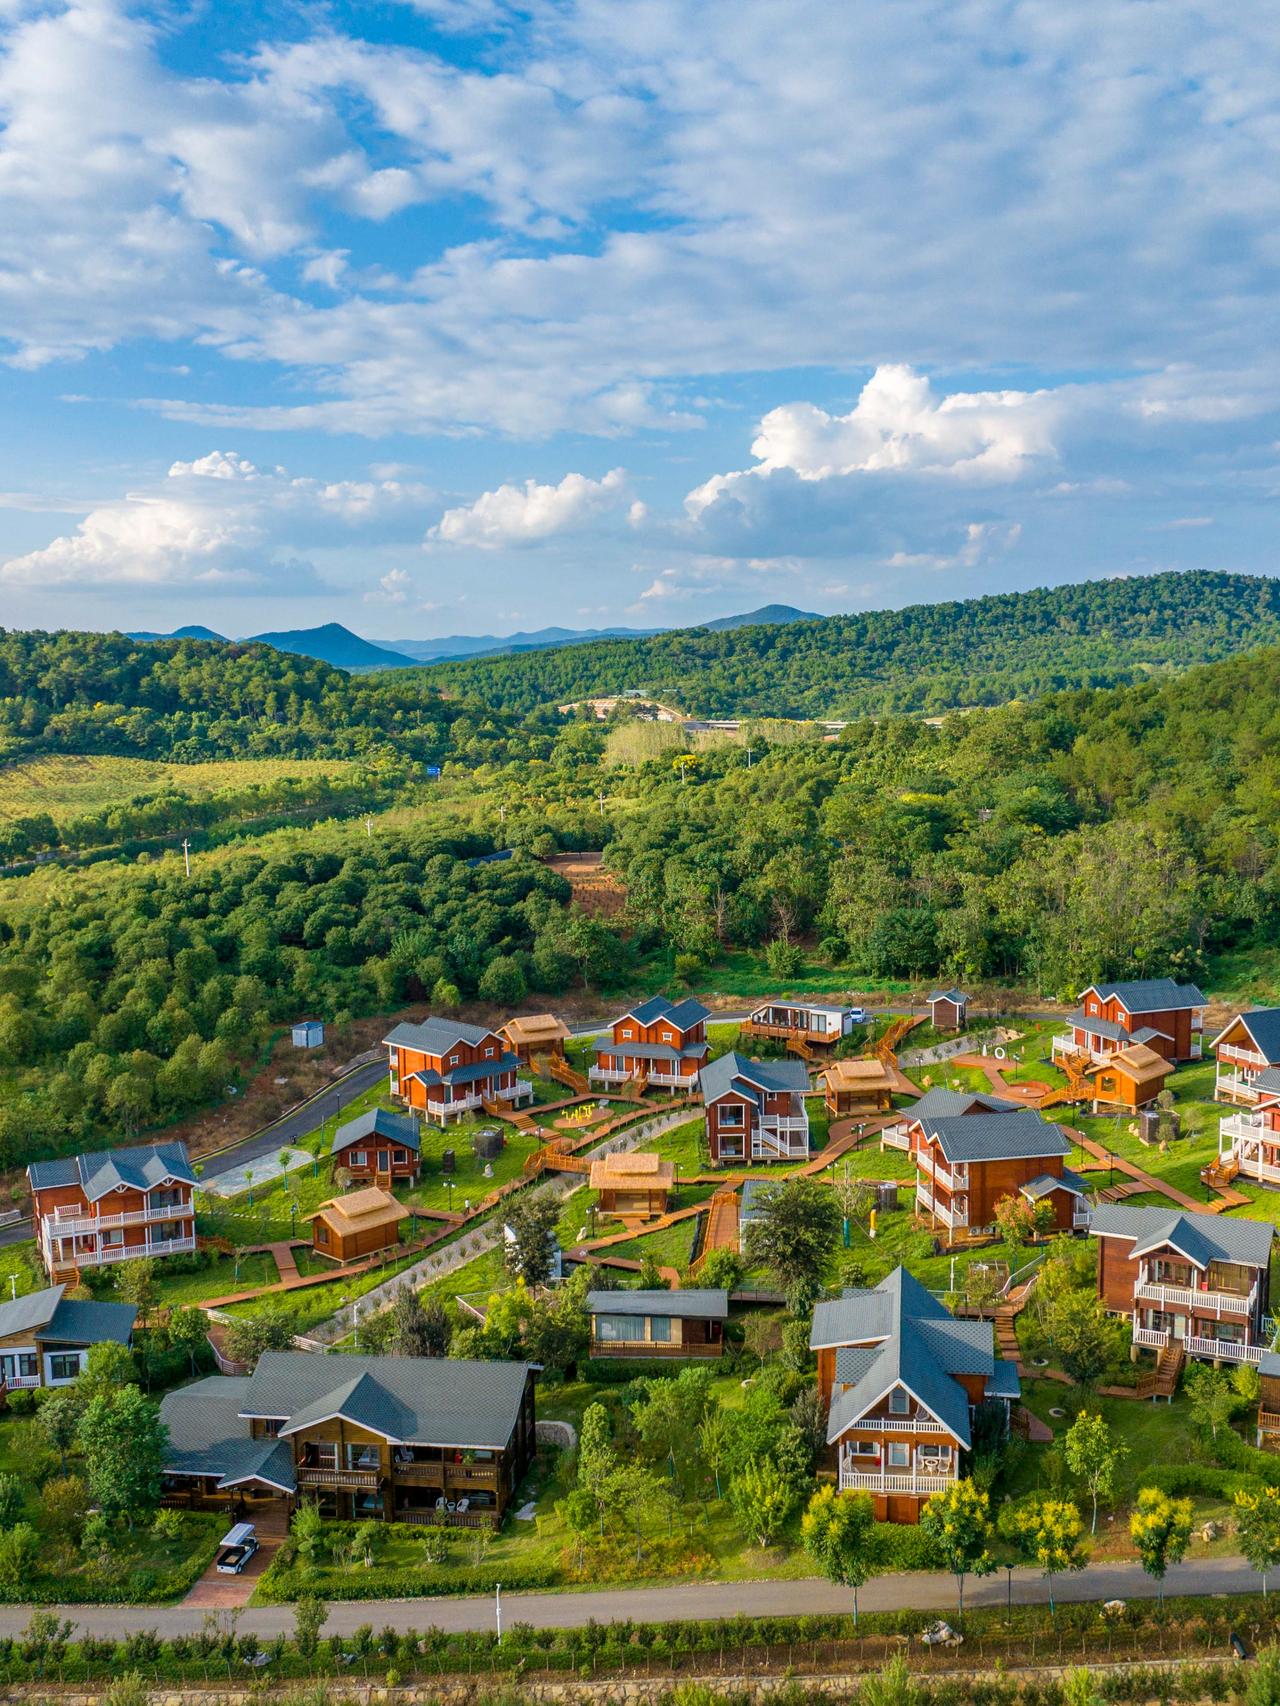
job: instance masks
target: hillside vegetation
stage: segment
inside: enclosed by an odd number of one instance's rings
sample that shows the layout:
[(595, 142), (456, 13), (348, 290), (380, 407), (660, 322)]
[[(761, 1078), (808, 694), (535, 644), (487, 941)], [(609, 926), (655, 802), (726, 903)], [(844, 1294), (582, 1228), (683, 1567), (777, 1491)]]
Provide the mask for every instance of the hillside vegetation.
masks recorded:
[(1091, 582), (992, 597), (725, 631), (679, 630), (639, 639), (610, 640), (497, 658), (434, 664), (427, 671), (433, 684), (511, 713), (639, 688), (699, 716), (775, 716), (836, 719), (901, 712), (935, 713), (962, 706), (987, 706), (1076, 687), (1109, 687), (1139, 680), (1152, 673), (1214, 660), (1280, 639), (1280, 585), (1268, 578), (1197, 572)]

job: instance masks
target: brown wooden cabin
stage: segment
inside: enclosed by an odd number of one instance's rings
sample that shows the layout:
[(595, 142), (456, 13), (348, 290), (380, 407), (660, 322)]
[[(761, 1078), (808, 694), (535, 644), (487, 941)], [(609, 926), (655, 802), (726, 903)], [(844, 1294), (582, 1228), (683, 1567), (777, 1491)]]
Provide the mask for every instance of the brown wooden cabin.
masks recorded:
[(396, 1182), (416, 1182), (420, 1167), (420, 1130), (415, 1118), (383, 1108), (367, 1109), (339, 1128), (332, 1139), (331, 1152), (335, 1168), (341, 1168), (356, 1182), (380, 1183), (388, 1187)]
[(1216, 1059), (1215, 1098), (1222, 1101), (1250, 1106), (1258, 1100), (1257, 1081), (1261, 1075), (1280, 1068), (1280, 1008), (1250, 1010), (1234, 1017), (1212, 1042)]
[(1053, 1228), (1062, 1231), (1080, 1230), (1089, 1223), (1085, 1183), (1063, 1165), (1070, 1146), (1060, 1128), (1026, 1107), (997, 1112), (983, 1111), (941, 1117), (908, 1112), (910, 1152), (917, 1168), (916, 1209), (950, 1234), (951, 1241), (972, 1237), (995, 1227), (995, 1207), (1004, 1198), (1017, 1192), (1050, 1201), (1054, 1209)]
[(571, 1033), (569, 1027), (554, 1014), (517, 1015), (499, 1028), (498, 1035), (504, 1039), (509, 1049), (521, 1063), (528, 1064), (537, 1056), (549, 1056), (563, 1061), (565, 1057), (565, 1044)]
[(611, 1023), (610, 1038), (597, 1044), (596, 1063), (589, 1068), (588, 1079), (593, 1087), (613, 1088), (630, 1081), (678, 1092), (690, 1092), (696, 1087), (699, 1070), (708, 1053), (705, 1031), (709, 1011), (691, 997), (676, 1003), (658, 995), (634, 1007)]
[(164, 1490), (167, 1503), (255, 1515), (260, 1510), (289, 1512), (304, 1500), (315, 1502), (323, 1515), (347, 1521), (374, 1519), (470, 1528), (498, 1528), (535, 1455), (534, 1367), (526, 1363), (266, 1352), (249, 1378), (214, 1377), (168, 1393), (160, 1412), (169, 1433)]
[(706, 1107), (708, 1152), (713, 1166), (769, 1161), (803, 1161), (809, 1156), (810, 1130), (805, 1098), (809, 1076), (803, 1060), (792, 1058), (764, 1062), (746, 1059), (732, 1051), (701, 1069), (698, 1082)]
[(186, 1144), (176, 1141), (78, 1155), (72, 1158), (32, 1163), (27, 1169), (38, 1250), (51, 1279), (74, 1282), (80, 1270), (137, 1258), (155, 1258), (194, 1251), (196, 1244), (193, 1200), (196, 1181)]
[(376, 1185), (327, 1201), (311, 1216), (313, 1248), (317, 1254), (339, 1262), (348, 1262), (393, 1247), (398, 1243), (400, 1225), (406, 1217), (406, 1208), (392, 1195)]
[(1091, 1096), (1091, 1111), (1095, 1114), (1118, 1110), (1133, 1113), (1153, 1102), (1174, 1070), (1173, 1064), (1145, 1044), (1131, 1044), (1081, 1068), (1082, 1075), (1089, 1081)]
[(668, 1209), (675, 1176), (675, 1164), (649, 1152), (609, 1153), (592, 1162), (589, 1178), (590, 1188), (599, 1193), (599, 1207), (602, 1212), (626, 1216), (652, 1217), (665, 1213)]
[(1263, 1352), (1259, 1362), (1260, 1389), (1256, 1444), (1261, 1449), (1280, 1452), (1280, 1353), (1268, 1350)]
[(1096, 1062), (1134, 1043), (1143, 1043), (1174, 1064), (1200, 1057), (1202, 1052), (1203, 1020), (1206, 998), (1196, 986), (1166, 978), (1092, 985), (1080, 994), (1080, 1006), (1068, 1019), (1069, 1031), (1054, 1038), (1053, 1053), (1057, 1056), (1086, 1056)]
[(724, 1327), (729, 1311), (728, 1293), (723, 1289), (691, 1288), (668, 1291), (628, 1290), (589, 1292), (585, 1304), (591, 1319), (591, 1357), (598, 1358), (702, 1359), (722, 1356)]
[(136, 1311), (130, 1304), (66, 1298), (63, 1284), (0, 1302), (0, 1404), (13, 1392), (61, 1386), (73, 1383), (86, 1366), (88, 1354), (93, 1345), (108, 1342), (130, 1347)]
[(824, 1086), (824, 1104), (832, 1117), (868, 1116), (891, 1111), (894, 1079), (887, 1065), (874, 1057), (862, 1059), (842, 1059), (833, 1061), (821, 1069), (820, 1077)]
[(945, 990), (934, 990), (927, 998), (930, 1014), (930, 1022), (936, 1031), (960, 1031), (966, 1023), (969, 996), (956, 987)]
[(519, 1061), (502, 1036), (486, 1028), (431, 1016), (419, 1024), (401, 1023), (383, 1041), (388, 1050), (391, 1094), (441, 1124), (491, 1105), (511, 1108), (533, 1099), (531, 1082), (518, 1074)]
[(754, 1009), (740, 1028), (742, 1037), (767, 1038), (826, 1049), (851, 1033), (853, 1026), (853, 1009), (789, 1000), (770, 1000)]

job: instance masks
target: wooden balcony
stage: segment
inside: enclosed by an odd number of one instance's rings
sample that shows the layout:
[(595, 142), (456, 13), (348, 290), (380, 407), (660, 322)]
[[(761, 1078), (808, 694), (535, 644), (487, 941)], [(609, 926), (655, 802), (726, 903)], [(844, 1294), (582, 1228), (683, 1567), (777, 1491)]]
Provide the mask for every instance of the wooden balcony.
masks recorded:
[(927, 1495), (945, 1491), (953, 1484), (955, 1476), (940, 1474), (915, 1474), (910, 1471), (886, 1472), (875, 1471), (867, 1472), (848, 1470), (841, 1468), (839, 1482), (841, 1491), (858, 1490), (885, 1493), (899, 1493)]
[(299, 1486), (346, 1490), (377, 1490), (384, 1477), (380, 1470), (334, 1469), (300, 1466), (297, 1470), (297, 1479)]
[(1269, 1434), (1280, 1434), (1280, 1413), (1267, 1410), (1261, 1408), (1258, 1413), (1258, 1426), (1259, 1432)]
[(413, 1511), (395, 1511), (393, 1518), (395, 1522), (418, 1526), (473, 1529), (499, 1529), (502, 1521), (501, 1512), (494, 1510), (460, 1512)]
[(1237, 1363), (1259, 1363), (1266, 1347), (1260, 1344), (1252, 1344), (1190, 1335), (1186, 1341), (1187, 1353), (1195, 1357)]
[(593, 1358), (640, 1358), (695, 1359), (720, 1357), (724, 1351), (722, 1343), (684, 1343), (637, 1341), (617, 1341), (592, 1339), (590, 1353)]

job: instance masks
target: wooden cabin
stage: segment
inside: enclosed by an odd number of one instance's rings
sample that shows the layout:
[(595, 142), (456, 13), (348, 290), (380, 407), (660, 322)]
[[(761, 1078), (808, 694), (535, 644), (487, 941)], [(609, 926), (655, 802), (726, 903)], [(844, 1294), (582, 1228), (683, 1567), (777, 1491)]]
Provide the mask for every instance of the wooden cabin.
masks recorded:
[(1280, 1353), (1266, 1349), (1259, 1360), (1260, 1391), (1257, 1421), (1256, 1442), (1257, 1448), (1275, 1452), (1280, 1450)]
[(869, 1116), (890, 1111), (895, 1080), (886, 1063), (873, 1057), (867, 1058), (834, 1060), (822, 1068), (819, 1076), (824, 1087), (824, 1105), (832, 1117)]
[(550, 1057), (563, 1061), (565, 1057), (565, 1044), (571, 1034), (569, 1027), (552, 1013), (516, 1016), (500, 1027), (497, 1034), (504, 1039), (509, 1049), (522, 1064), (530, 1064), (536, 1056)]
[(709, 1051), (705, 1032), (709, 1011), (692, 997), (675, 1004), (660, 995), (642, 1003), (612, 1021), (609, 1039), (598, 1043), (596, 1062), (588, 1071), (590, 1085), (611, 1089), (626, 1083), (688, 1093), (696, 1089), (699, 1070)]
[(1147, 1045), (1135, 1043), (1108, 1054), (1100, 1061), (1091, 1061), (1080, 1069), (1090, 1086), (1091, 1110), (1094, 1115), (1118, 1110), (1133, 1113), (1155, 1101), (1167, 1079), (1175, 1070), (1173, 1064)]
[(767, 1038), (825, 1050), (852, 1033), (855, 1014), (851, 1008), (794, 1001), (775, 1000), (764, 1003), (754, 1009), (740, 1028), (742, 1037)]
[(335, 1168), (343, 1168), (353, 1181), (383, 1184), (388, 1187), (395, 1182), (415, 1182), (420, 1170), (420, 1133), (417, 1119), (382, 1108), (367, 1109), (339, 1128), (332, 1139), (331, 1152)]
[(1280, 1071), (1280, 1008), (1256, 1009), (1236, 1015), (1212, 1042), (1216, 1058), (1215, 1099), (1249, 1107), (1257, 1102), (1256, 1084), (1260, 1075), (1270, 1071)]
[(795, 1058), (765, 1062), (749, 1060), (732, 1051), (702, 1069), (698, 1081), (706, 1107), (708, 1151), (714, 1167), (732, 1163), (806, 1159), (809, 1152), (809, 1120), (804, 1098), (808, 1088), (808, 1073), (803, 1061)]
[(1269, 1311), (1270, 1258), (1276, 1229), (1271, 1223), (1150, 1206), (1103, 1204), (1094, 1208), (1090, 1233), (1099, 1240), (1097, 1292), (1109, 1311), (1131, 1317), (1133, 1354), (1144, 1348), (1162, 1352), (1169, 1347), (1217, 1364), (1258, 1363), (1270, 1339), (1263, 1322)]
[(935, 990), (927, 997), (932, 1027), (938, 1031), (958, 1031), (964, 1028), (967, 1018), (968, 994), (954, 987), (946, 990)]
[(249, 1378), (215, 1377), (169, 1392), (161, 1403), (161, 1418), (168, 1430), (164, 1484), (165, 1502), (203, 1509), (289, 1513), (303, 1500), (317, 1503), (322, 1516), (349, 1521), (377, 1520), (468, 1528), (498, 1528), (535, 1455), (534, 1366), (515, 1362), (267, 1351)]
[(1267, 1186), (1280, 1187), (1280, 1068), (1266, 1068), (1252, 1080), (1252, 1107), (1238, 1109), (1226, 1115), (1219, 1123), (1217, 1173), (1224, 1183), (1241, 1174)]
[(37, 1248), (51, 1279), (74, 1281), (80, 1270), (137, 1258), (155, 1258), (195, 1250), (194, 1195), (196, 1180), (185, 1143), (169, 1142), (78, 1155), (74, 1158), (33, 1163), (26, 1169), (32, 1197)]
[(1016, 1192), (1036, 1201), (1048, 1200), (1054, 1209), (1052, 1226), (1059, 1231), (1081, 1230), (1088, 1225), (1087, 1186), (1063, 1164), (1071, 1147), (1060, 1128), (1026, 1107), (996, 1113), (982, 1111), (950, 1116), (908, 1113), (910, 1152), (917, 1168), (916, 1201), (918, 1211), (949, 1233), (952, 1242), (994, 1230), (996, 1204)]
[(313, 1249), (319, 1255), (343, 1263), (373, 1254), (398, 1245), (400, 1225), (406, 1217), (406, 1209), (393, 1195), (377, 1186), (372, 1186), (327, 1201), (311, 1216)]
[(130, 1347), (136, 1314), (134, 1305), (67, 1298), (62, 1284), (0, 1303), (0, 1403), (12, 1392), (64, 1386), (74, 1382), (86, 1366), (89, 1351), (94, 1345), (108, 1342)]
[(589, 1177), (590, 1188), (599, 1193), (599, 1207), (602, 1212), (622, 1216), (653, 1217), (667, 1212), (675, 1177), (675, 1164), (651, 1152), (608, 1153), (592, 1162)]
[(383, 1041), (389, 1052), (390, 1094), (441, 1124), (479, 1110), (493, 1112), (533, 1100), (533, 1084), (518, 1075), (519, 1060), (498, 1032), (448, 1019), (430, 1017), (420, 1024), (401, 1023)]
[(692, 1288), (668, 1291), (620, 1290), (587, 1293), (586, 1307), (591, 1319), (591, 1357), (599, 1358), (708, 1359), (723, 1355), (724, 1327), (729, 1311), (728, 1293), (724, 1289)]
[(816, 1304), (809, 1343), (817, 1358), (819, 1388), (827, 1410), (827, 1444), (833, 1456), (839, 1490), (869, 1493), (879, 1521), (914, 1524), (926, 1499), (947, 1489), (962, 1475), (962, 1459), (972, 1448), (973, 1417), (979, 1405), (999, 1406), (1007, 1431), (1012, 1403), (1021, 1395), (1016, 1365), (996, 1356), (992, 1322), (958, 1320), (900, 1266), (874, 1289), (848, 1291), (841, 1297)]
[(1080, 1006), (1068, 1019), (1068, 1030), (1053, 1039), (1052, 1052), (1055, 1057), (1072, 1058), (1084, 1056), (1095, 1063), (1132, 1044), (1144, 1044), (1174, 1064), (1201, 1057), (1206, 996), (1195, 986), (1166, 978), (1092, 985), (1079, 995)]

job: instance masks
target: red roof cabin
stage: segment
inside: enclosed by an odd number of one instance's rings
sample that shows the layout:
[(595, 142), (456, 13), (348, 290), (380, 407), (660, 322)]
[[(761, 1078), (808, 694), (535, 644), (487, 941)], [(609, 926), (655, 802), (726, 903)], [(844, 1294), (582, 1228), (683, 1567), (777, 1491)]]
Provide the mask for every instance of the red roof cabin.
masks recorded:
[(532, 1083), (518, 1075), (519, 1059), (497, 1032), (445, 1018), (429, 1017), (420, 1024), (401, 1023), (384, 1040), (389, 1052), (391, 1094), (441, 1124), (479, 1110), (495, 1114), (533, 1099)]
[(1162, 979), (1090, 985), (1079, 997), (1080, 1006), (1068, 1019), (1069, 1030), (1053, 1038), (1052, 1054), (1059, 1059), (1086, 1056), (1093, 1064), (1132, 1044), (1144, 1044), (1169, 1061), (1176, 1063), (1201, 1058), (1203, 1042), (1203, 1020), (1206, 998), (1196, 986)]
[(185, 1142), (170, 1142), (80, 1155), (70, 1159), (32, 1163), (26, 1171), (31, 1190), (37, 1247), (51, 1280), (74, 1282), (79, 1270), (131, 1259), (191, 1252), (196, 1246), (193, 1198), (196, 1181)]
[(611, 1090), (623, 1084), (670, 1089), (673, 1094), (696, 1090), (699, 1070), (707, 1055), (706, 1027), (709, 1011), (692, 997), (675, 1004), (660, 995), (637, 1005), (611, 1023), (609, 1040), (597, 1045), (597, 1059), (587, 1075), (592, 1086)]

